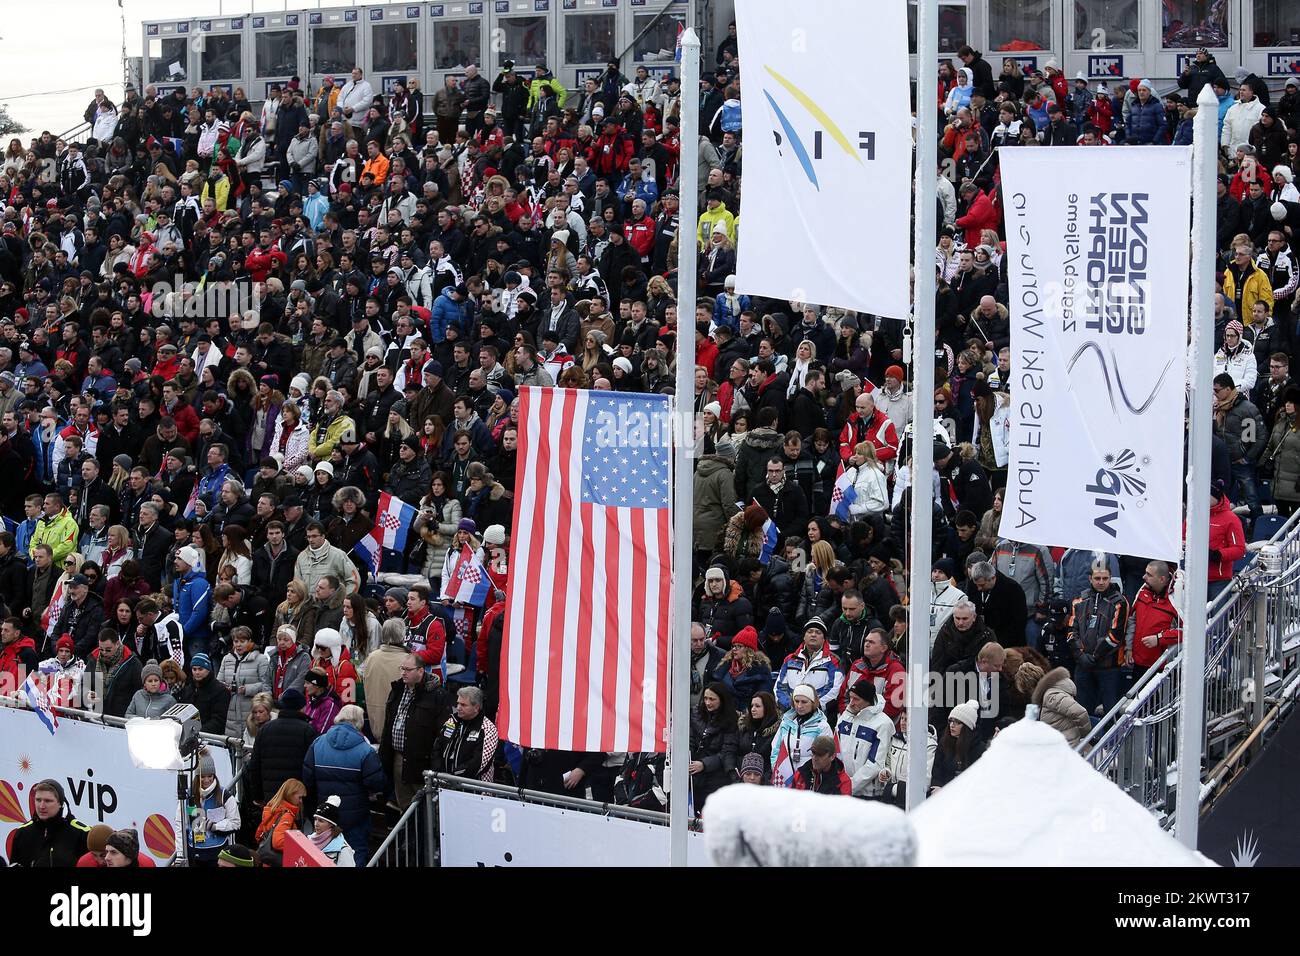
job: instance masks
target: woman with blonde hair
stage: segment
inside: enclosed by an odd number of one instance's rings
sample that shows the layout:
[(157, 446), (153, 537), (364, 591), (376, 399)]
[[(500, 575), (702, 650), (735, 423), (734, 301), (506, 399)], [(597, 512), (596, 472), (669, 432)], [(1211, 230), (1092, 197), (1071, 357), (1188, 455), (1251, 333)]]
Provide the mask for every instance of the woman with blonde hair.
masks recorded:
[(308, 606), (308, 597), (306, 585), (303, 581), (295, 578), (287, 584), (285, 600), (278, 605), (276, 609), (273, 624), (276, 631), (283, 625), (291, 625), (296, 629)]
[(890, 508), (890, 500), (886, 476), (878, 461), (874, 445), (870, 442), (862, 442), (855, 446), (848, 464), (856, 470), (852, 480), (856, 495), (855, 500), (849, 506), (850, 515), (854, 517), (866, 515), (881, 515)]
[(41, 617), (41, 626), (51, 641), (58, 637), (53, 632), (56, 627), (63, 608), (68, 599), (68, 580), (79, 572), (84, 562), (83, 554), (74, 551), (64, 557), (60, 575), (49, 592), (49, 601)]
[(663, 325), (667, 306), (676, 305), (676, 298), (666, 279), (660, 275), (655, 275), (650, 278), (647, 285), (647, 314)]
[(245, 720), (245, 725), (243, 735), (243, 741), (245, 748), (251, 748), (262, 728), (268, 723), (275, 718), (273, 706), (273, 698), (270, 692), (262, 691), (254, 695), (250, 703), (250, 710)]
[(607, 337), (603, 331), (592, 329), (587, 332), (581, 357), (581, 368), (590, 375), (598, 364), (609, 360), (610, 353), (606, 346)]
[(108, 543), (100, 559), (105, 581), (110, 581), (120, 574), (123, 564), (134, 557), (130, 533), (127, 528), (121, 525), (113, 525), (108, 530)]
[(733, 637), (730, 649), (726, 652), (714, 669), (712, 679), (721, 683), (731, 691), (735, 701), (743, 706), (758, 693), (771, 690), (773, 682), (772, 674), (774, 669), (773, 663), (758, 647), (758, 634), (753, 626), (744, 627)]
[(809, 563), (804, 576), (804, 583), (798, 610), (798, 618), (804, 619), (812, 615), (816, 606), (817, 597), (826, 583), (826, 576), (838, 564), (833, 547), (829, 541), (820, 540), (812, 544)]
[(796, 349), (794, 360), (787, 368), (789, 383), (787, 390), (788, 397), (793, 397), (797, 391), (805, 385), (807, 374), (817, 359), (815, 343), (807, 339), (800, 341)]

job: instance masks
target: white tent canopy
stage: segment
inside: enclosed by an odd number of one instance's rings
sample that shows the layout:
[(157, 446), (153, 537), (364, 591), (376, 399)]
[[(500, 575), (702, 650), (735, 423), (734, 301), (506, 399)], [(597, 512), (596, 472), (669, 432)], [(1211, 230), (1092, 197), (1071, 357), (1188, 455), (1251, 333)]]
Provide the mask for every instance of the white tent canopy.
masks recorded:
[(1153, 816), (1077, 755), (1059, 732), (1041, 722), (1022, 720), (998, 734), (982, 758), (909, 816), (919, 839), (919, 866), (1213, 866), (1205, 857), (1182, 846), (1161, 828)]

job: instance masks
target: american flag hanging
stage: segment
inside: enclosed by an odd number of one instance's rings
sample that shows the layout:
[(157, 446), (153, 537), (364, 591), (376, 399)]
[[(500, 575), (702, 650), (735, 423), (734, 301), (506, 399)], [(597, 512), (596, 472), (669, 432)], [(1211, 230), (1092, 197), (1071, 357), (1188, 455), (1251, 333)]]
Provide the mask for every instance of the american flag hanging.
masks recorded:
[(514, 521), (515, 532), (502, 653), (502, 696), (497, 721), (502, 737), (523, 747), (586, 751), (665, 751), (667, 726), (671, 569), (670, 471), (672, 448), (670, 400), (665, 396), (525, 387), (521, 390), (520, 429)]

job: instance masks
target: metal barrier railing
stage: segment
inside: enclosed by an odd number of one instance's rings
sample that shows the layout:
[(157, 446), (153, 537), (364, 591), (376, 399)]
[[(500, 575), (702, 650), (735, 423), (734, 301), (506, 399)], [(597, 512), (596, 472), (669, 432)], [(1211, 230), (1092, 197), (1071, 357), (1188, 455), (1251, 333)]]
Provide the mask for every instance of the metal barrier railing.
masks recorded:
[[(1294, 689), (1300, 646), (1300, 513), (1296, 514), (1256, 553), (1228, 587), (1208, 607), (1205, 683), (1205, 715), (1202, 752), (1207, 762), (1216, 753), (1226, 753), (1251, 732), (1263, 717), (1265, 695), (1286, 685)], [(1173, 821), (1173, 801), (1183, 658), (1181, 645), (1168, 650), (1076, 748), (1096, 768), (1169, 826)], [(1202, 801), (1214, 788), (1202, 786)]]
[(436, 790), (426, 785), (420, 790), (397, 822), (366, 863), (369, 868), (404, 868), (437, 866), (436, 816)]

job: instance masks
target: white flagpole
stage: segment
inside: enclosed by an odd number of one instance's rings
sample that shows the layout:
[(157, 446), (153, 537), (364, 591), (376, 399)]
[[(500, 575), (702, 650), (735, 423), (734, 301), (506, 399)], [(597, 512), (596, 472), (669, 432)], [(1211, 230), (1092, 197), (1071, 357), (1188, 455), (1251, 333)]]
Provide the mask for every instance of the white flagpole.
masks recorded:
[(686, 866), (689, 787), (689, 755), (690, 641), (692, 580), (694, 411), (694, 330), (697, 268), (696, 233), (698, 214), (698, 127), (701, 42), (693, 28), (682, 33), (680, 159), (678, 179), (679, 201), (676, 369), (675, 390), (677, 441), (675, 462), (672, 647), (669, 765), (670, 866)]
[(1181, 706), (1178, 725), (1177, 785), (1175, 825), (1176, 839), (1191, 850), (1197, 848), (1204, 714), (1204, 685), (1206, 643), (1213, 355), (1213, 314), (1216, 251), (1217, 101), (1207, 83), (1198, 98), (1194, 130), (1192, 178), (1193, 207), (1190, 322), (1190, 434), (1189, 438), (1184, 569), (1184, 615)]
[(932, 482), (935, 369), (935, 260), (936, 204), (938, 11), (935, 0), (919, 0), (917, 17), (917, 123), (912, 350), (912, 397), (911, 488), (912, 492), (907, 671), (908, 745), (908, 781), (905, 803), (909, 811), (919, 806), (925, 798), (926, 758), (928, 731), (928, 710), (925, 698), (929, 657), (933, 506)]

